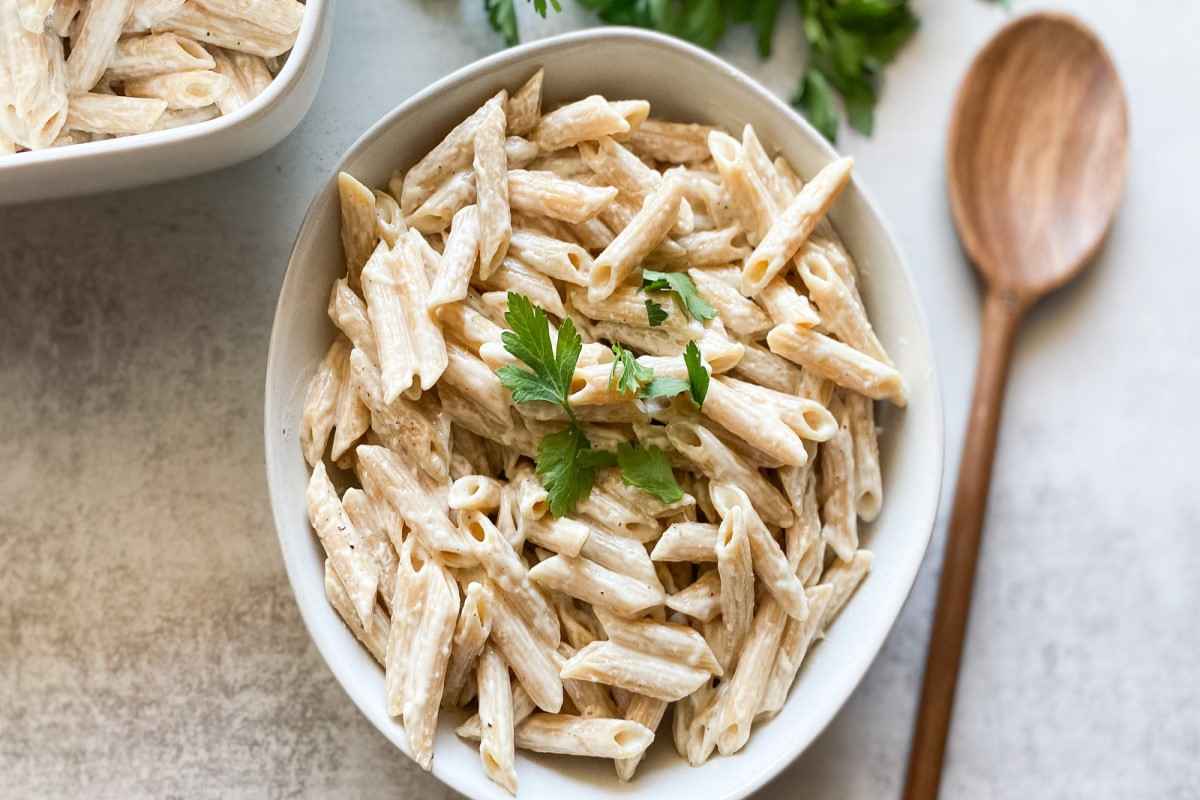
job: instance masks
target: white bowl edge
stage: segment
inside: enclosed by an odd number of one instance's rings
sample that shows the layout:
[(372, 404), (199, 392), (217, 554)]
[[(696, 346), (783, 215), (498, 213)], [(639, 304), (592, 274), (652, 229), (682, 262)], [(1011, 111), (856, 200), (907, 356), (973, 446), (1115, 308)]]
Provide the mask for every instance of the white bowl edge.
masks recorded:
[[(0, 206), (117, 190), (194, 175), (228, 166), (259, 154), (283, 139), (294, 129), (314, 101), (331, 44), (335, 0), (308, 0), (297, 38), (282, 69), (262, 93), (231, 114), (177, 128), (74, 145), (36, 150), (0, 157)], [(140, 160), (137, 170), (130, 168), (135, 158)]]
[[(322, 249), (315, 230), (336, 221), (334, 174), (346, 168), (371, 185), (382, 185), (400, 158), (379, 142), (403, 137), (415, 154), (425, 152), (449, 127), (502, 85), (512, 88), (538, 65), (574, 54), (578, 61), (596, 57), (595, 48), (642, 48), (647, 58), (690, 63), (706, 81), (743, 94), (742, 109), (725, 109), (716, 97), (654, 99), (669, 88), (648, 91), (608, 92), (614, 96), (650, 96), (656, 110), (667, 118), (706, 121), (735, 118), (753, 123), (766, 146), (781, 151), (807, 176), (835, 155), (833, 149), (802, 119), (762, 87), (711, 54), (670, 37), (636, 29), (599, 28), (538, 41), (488, 57), (441, 80), (401, 104), (363, 134), (348, 151), (309, 207), (299, 232), (278, 301), (268, 356), (264, 427), (269, 494), (288, 573), (303, 619), (323, 657), (358, 708), (403, 751), (406, 747), (402, 729), (385, 714), (380, 670), (326, 603), (320, 578), (322, 556), (305, 518), (302, 483), (307, 474), (296, 440), (297, 413), (307, 378), (332, 338), (332, 325), (299, 322), (309, 356), (300, 356), (295, 342), (284, 343), (286, 320), (322, 313), (329, 284), (340, 267), (328, 258), (341, 245), (325, 240), (325, 259), (313, 259), (309, 249)], [(698, 796), (736, 800), (758, 789), (796, 758), (834, 717), (872, 663), (911, 590), (931, 536), (940, 496), (943, 440), (941, 401), (926, 320), (911, 277), (892, 232), (857, 180), (834, 208), (832, 218), (864, 272), (863, 289), (881, 337), (912, 385), (912, 403), (902, 415), (888, 408), (881, 412), (886, 500), (880, 520), (866, 528), (868, 547), (883, 535), (901, 540), (878, 552), (873, 572), (809, 658), (783, 712), (768, 723), (756, 726), (745, 751), (692, 770), (671, 751), (672, 766), (664, 768), (669, 742), (657, 742), (631, 785), (619, 784), (610, 765), (522, 755), (518, 758), (524, 797), (540, 796), (539, 791), (572, 791), (572, 798), (611, 798), (641, 791), (664, 796)], [(472, 798), (500, 798), (508, 796), (484, 778), (474, 748), (457, 741), (445, 719), (440, 723), (433, 772), (440, 780)], [(579, 93), (563, 86), (602, 87), (615, 79), (570, 64), (547, 70), (547, 94), (552, 97)], [(303, 258), (321, 261), (330, 278), (318, 287), (298, 262)], [(408, 116), (441, 116), (440, 124), (400, 127), (397, 123)], [(880, 304), (884, 284), (904, 298), (905, 303)], [(905, 471), (899, 470), (897, 451), (907, 447)], [(670, 730), (664, 726), (657, 738), (670, 740)], [(772, 748), (773, 739), (787, 740)]]

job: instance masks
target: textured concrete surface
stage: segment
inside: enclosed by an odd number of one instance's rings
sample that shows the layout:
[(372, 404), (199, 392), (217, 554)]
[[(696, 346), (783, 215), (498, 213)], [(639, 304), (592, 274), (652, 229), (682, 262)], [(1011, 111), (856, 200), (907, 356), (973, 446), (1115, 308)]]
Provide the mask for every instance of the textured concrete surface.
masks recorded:
[[(290, 244), (310, 195), (340, 154), (367, 125), (424, 84), (496, 48), (477, 3), (340, 0), (333, 57), (315, 109), (292, 137), (251, 163), (188, 181), (50, 205), (0, 208), (0, 746), (0, 797), (443, 797), (451, 794), (409, 764), (354, 710), (307, 640), (286, 583), (268, 513), (261, 455), (261, 390), (269, 325)], [(1193, 406), (1200, 381), (1195, 297), (1200, 293), (1195, 247), (1199, 53), (1188, 33), (1200, 29), (1200, 8), (1173, 0), (1070, 2), (1102, 32), (1123, 72), (1132, 101), (1133, 156), (1127, 203), (1098, 268), (1033, 314), (1016, 356), (943, 796), (949, 798), (1200, 798), (1200, 538), (1200, 504), (1194, 455), (1200, 429)], [(931, 319), (945, 388), (950, 466), (956, 463), (977, 339), (978, 299), (946, 215), (941, 157), (952, 92), (973, 50), (1004, 20), (1003, 12), (974, 0), (924, 0), (924, 29), (891, 73), (874, 139), (843, 139), (907, 248)], [(944, 534), (941, 524), (918, 585), (875, 666), (828, 732), (760, 797), (872, 798), (898, 795)], [(803, 57), (792, 17), (782, 25), (774, 61), (758, 64), (748, 34), (732, 37), (723, 53), (787, 95)], [(580, 12), (539, 24), (522, 11), (527, 37), (585, 24)]]

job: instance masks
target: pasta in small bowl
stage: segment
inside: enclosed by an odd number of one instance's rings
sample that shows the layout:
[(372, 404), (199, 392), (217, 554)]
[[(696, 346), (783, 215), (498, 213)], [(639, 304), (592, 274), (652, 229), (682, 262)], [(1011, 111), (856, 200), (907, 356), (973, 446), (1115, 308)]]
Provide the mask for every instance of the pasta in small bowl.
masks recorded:
[(0, 0), (0, 205), (118, 189), (195, 174), (233, 164), (266, 150), (292, 131), (314, 101), (331, 41), (331, 0), (273, 0), (251, 3), (219, 0)]
[[(853, 165), (767, 92), (705, 52), (655, 33), (605, 28), (527, 45), (467, 67), (405, 103), (358, 140), (303, 222), (279, 299), (267, 370), (265, 447), (273, 510), (290, 578), (314, 641), (355, 703), (408, 757), (469, 797), (616, 797), (630, 780), (649, 796), (742, 798), (766, 782), (807, 746), (843, 703), (879, 649), (911, 587), (933, 528), (941, 479), (941, 411), (927, 333), (910, 278), (887, 228), (852, 178)], [(674, 93), (682, 74), (690, 76), (687, 96)]]

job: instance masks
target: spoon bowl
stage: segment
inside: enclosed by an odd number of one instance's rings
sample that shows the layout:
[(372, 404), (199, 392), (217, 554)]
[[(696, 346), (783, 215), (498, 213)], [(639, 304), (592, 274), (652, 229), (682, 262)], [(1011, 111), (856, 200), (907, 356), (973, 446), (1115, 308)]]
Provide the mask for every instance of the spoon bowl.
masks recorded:
[(951, 209), (965, 250), (990, 286), (1030, 300), (1062, 285), (1091, 260), (1102, 243), (1121, 197), (1126, 171), (1128, 132), (1127, 105), (1118, 73), (1104, 46), (1088, 28), (1067, 15), (1043, 13), (1022, 17), (1002, 29), (977, 56), (958, 93), (948, 144), (947, 159)]

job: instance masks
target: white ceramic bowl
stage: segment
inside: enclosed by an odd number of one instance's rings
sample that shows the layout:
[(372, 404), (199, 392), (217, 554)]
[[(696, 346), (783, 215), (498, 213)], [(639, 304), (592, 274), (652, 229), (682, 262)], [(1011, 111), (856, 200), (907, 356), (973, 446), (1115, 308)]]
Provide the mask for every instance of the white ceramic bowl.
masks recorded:
[[(367, 131), (341, 160), (310, 208), (299, 233), (278, 302), (268, 360), (265, 402), (266, 463), (272, 506), (288, 573), (303, 617), (320, 652), (357, 706), (402, 751), (406, 746), (402, 729), (386, 714), (382, 672), (326, 602), (323, 591), (322, 551), (306, 520), (304, 493), (308, 472), (296, 437), (305, 385), (335, 334), (325, 312), (329, 286), (344, 271), (339, 239), (335, 171), (345, 169), (370, 185), (383, 185), (395, 167), (415, 162), (450, 128), (501, 87), (517, 87), (538, 66), (545, 66), (548, 102), (592, 94), (650, 99), (655, 114), (670, 119), (713, 123), (737, 130), (750, 121), (767, 147), (777, 147), (803, 175), (812, 175), (835, 154), (826, 142), (784, 104), (728, 64), (677, 40), (639, 30), (606, 28), (565, 35), (512, 49), (464, 68), (408, 100)], [(754, 729), (746, 748), (733, 757), (715, 757), (702, 768), (691, 768), (674, 754), (669, 729), (663, 729), (631, 785), (620, 784), (610, 762), (519, 754), (520, 797), (585, 799), (627, 797), (731, 799), (744, 797), (774, 776), (808, 746), (844, 703), (876, 655), (910, 591), (928, 543), (938, 503), (942, 469), (942, 416), (932, 353), (922, 310), (899, 249), (877, 210), (856, 182), (843, 193), (833, 212), (834, 221), (861, 268), (863, 292), (880, 337), (911, 385), (911, 404), (906, 411), (883, 410), (881, 449), (885, 486), (884, 513), (865, 532), (865, 542), (876, 552), (873, 571), (805, 664), (785, 709), (773, 720)], [(476, 748), (457, 739), (451, 730), (461, 715), (449, 713), (440, 722), (432, 771), (439, 779), (472, 798), (506, 798), (506, 793), (483, 777)]]
[(233, 114), (174, 129), (0, 157), (0, 206), (121, 189), (188, 176), (225, 167), (260, 154), (290, 134), (313, 103), (324, 71), (332, 36), (333, 0), (308, 0), (299, 34), (283, 68), (264, 92)]

